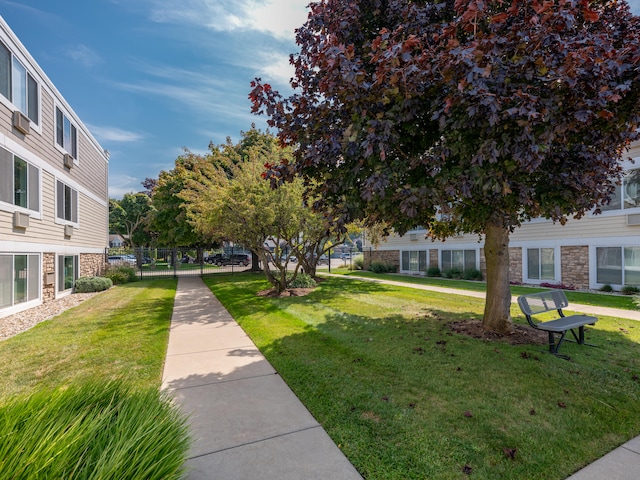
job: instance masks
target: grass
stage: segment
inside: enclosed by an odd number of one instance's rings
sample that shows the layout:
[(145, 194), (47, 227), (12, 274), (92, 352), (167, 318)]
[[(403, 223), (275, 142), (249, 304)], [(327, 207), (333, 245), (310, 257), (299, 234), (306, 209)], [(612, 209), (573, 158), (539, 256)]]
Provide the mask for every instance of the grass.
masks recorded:
[[(404, 282), (412, 284), (427, 285), (450, 288), (481, 292), (486, 291), (486, 283), (475, 281), (456, 280), (437, 277), (420, 277), (408, 275), (390, 274), (378, 274), (363, 270), (359, 271), (351, 271), (347, 269), (335, 269), (330, 273), (352, 276), (356, 276)], [(565, 290), (565, 294), (570, 302), (596, 306), (634, 310), (638, 309), (633, 300), (633, 296), (625, 295), (584, 292)], [(519, 286), (511, 285), (511, 291), (512, 295), (518, 295), (548, 290), (547, 288)]]
[(189, 444), (184, 418), (167, 397), (159, 391), (176, 286), (175, 279), (163, 279), (126, 284), (101, 293), (49, 321), (42, 322), (31, 329), (0, 343), (0, 468), (4, 478), (161, 479), (181, 478)]
[[(451, 332), (447, 325), (451, 321), (481, 318), (484, 300), (333, 277), (326, 280), (311, 294), (304, 297), (276, 298), (257, 297), (254, 293), (266, 287), (265, 281), (254, 275), (206, 277), (205, 281), (363, 476), (368, 479), (454, 479), (472, 477), (487, 479), (521, 478), (534, 479), (562, 479), (640, 433), (639, 349), (640, 325), (629, 320), (601, 317), (596, 327), (588, 330), (587, 341), (601, 345), (600, 349), (565, 343), (562, 352), (573, 357), (569, 362), (545, 353), (545, 346), (513, 346), (503, 343), (477, 340)], [(525, 322), (515, 305), (512, 314), (516, 322)]]
[(0, 400), (4, 397), (32, 391), (38, 388), (51, 388), (90, 378), (110, 379), (123, 378), (129, 383), (138, 387), (160, 387), (176, 284), (175, 279), (159, 279), (122, 285), (99, 294), (57, 317), (54, 321), (46, 321), (21, 334), (0, 343)]

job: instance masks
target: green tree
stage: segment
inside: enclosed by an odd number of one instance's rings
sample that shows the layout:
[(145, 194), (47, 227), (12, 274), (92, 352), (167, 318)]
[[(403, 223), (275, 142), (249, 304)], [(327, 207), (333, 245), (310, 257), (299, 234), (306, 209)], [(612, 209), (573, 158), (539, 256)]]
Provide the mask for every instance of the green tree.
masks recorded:
[(294, 161), (272, 165), (269, 175), (274, 183), (301, 176), (318, 201), (315, 207), (330, 212), (343, 223), (365, 217), (369, 224), (386, 223), (401, 234), (418, 225), (426, 226), (433, 237), (443, 239), (461, 231), (483, 235), (487, 270), (487, 298), (483, 320), (484, 329), (503, 333), (511, 331), (508, 245), (510, 233), (523, 222), (539, 216), (563, 223), (607, 202), (621, 174), (620, 161), (626, 146), (638, 137), (639, 23), (625, 1), (521, 2), (450, 0), (435, 3), (404, 0), (351, 1), (329, 0), (313, 4), (307, 23), (296, 31), (300, 52), (292, 57), (295, 93), (287, 99), (256, 78), (250, 96), (255, 114), (267, 113), (283, 144), (295, 147)]
[(209, 161), (204, 157), (195, 154), (185, 149), (185, 153), (176, 159), (174, 169), (160, 172), (159, 177), (152, 191), (151, 197), (154, 209), (151, 215), (149, 224), (150, 228), (155, 234), (158, 245), (184, 247), (197, 247), (199, 258), (202, 258), (203, 248), (214, 244), (210, 237), (201, 235), (194, 227), (187, 214), (185, 201), (180, 194), (191, 180), (198, 179), (209, 169)]
[(150, 214), (154, 210), (150, 197), (143, 193), (129, 193), (124, 195), (121, 200), (113, 199), (109, 199), (109, 228), (111, 232), (117, 233), (123, 236), (132, 248), (148, 243), (150, 239), (149, 235), (145, 228)]
[[(290, 158), (290, 151), (281, 149), (274, 136), (252, 128), (249, 132), (243, 132), (242, 140), (236, 145), (228, 144), (210, 148), (211, 152), (203, 175), (189, 181), (189, 187), (179, 195), (187, 202), (190, 220), (201, 233), (221, 241), (232, 241), (242, 245), (255, 253), (262, 264), (266, 276), (279, 294), (286, 288), (288, 280), (288, 257), (283, 258), (284, 252), (300, 259), (309, 258), (328, 233), (322, 229), (322, 224), (304, 203), (302, 181), (290, 183), (274, 190), (264, 178), (264, 164), (279, 161), (283, 158)], [(293, 278), (297, 275), (300, 265), (298, 261), (293, 272)]]

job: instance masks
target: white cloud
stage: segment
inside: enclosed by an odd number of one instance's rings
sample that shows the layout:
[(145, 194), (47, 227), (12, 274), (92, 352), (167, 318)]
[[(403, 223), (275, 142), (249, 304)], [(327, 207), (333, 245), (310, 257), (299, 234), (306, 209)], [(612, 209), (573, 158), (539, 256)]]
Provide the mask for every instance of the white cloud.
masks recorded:
[(143, 135), (113, 127), (103, 127), (87, 124), (87, 126), (92, 134), (100, 141), (125, 142), (135, 142), (143, 139)]
[(66, 48), (66, 55), (71, 58), (76, 62), (86, 67), (91, 67), (101, 63), (102, 59), (97, 53), (90, 48), (85, 45), (80, 44), (76, 46)]
[(127, 193), (135, 193), (143, 190), (139, 179), (125, 174), (118, 174), (109, 176), (109, 196), (112, 198), (122, 198), (123, 195)]
[(152, 8), (151, 17), (153, 21), (164, 23), (182, 23), (195, 24), (219, 31), (249, 30), (265, 33), (274, 37), (284, 39), (292, 39), (294, 35), (294, 30), (306, 21), (308, 0), (249, 0), (241, 3), (236, 0), (151, 0)]
[(274, 50), (270, 51), (263, 51), (257, 53), (258, 64), (253, 67), (259, 72), (258, 76), (263, 77), (270, 82), (285, 86), (289, 86), (290, 79), (294, 76), (295, 71), (294, 67), (290, 63), (288, 54), (286, 54)]

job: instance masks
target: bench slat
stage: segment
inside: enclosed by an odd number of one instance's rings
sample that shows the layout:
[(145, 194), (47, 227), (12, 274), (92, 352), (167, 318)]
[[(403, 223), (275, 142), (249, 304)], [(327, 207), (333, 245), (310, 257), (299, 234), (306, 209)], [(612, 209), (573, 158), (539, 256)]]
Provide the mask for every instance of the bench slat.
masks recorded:
[(538, 323), (537, 328), (547, 331), (557, 332), (561, 332), (589, 324), (594, 323), (597, 319), (594, 317), (583, 315), (571, 315), (554, 320)]

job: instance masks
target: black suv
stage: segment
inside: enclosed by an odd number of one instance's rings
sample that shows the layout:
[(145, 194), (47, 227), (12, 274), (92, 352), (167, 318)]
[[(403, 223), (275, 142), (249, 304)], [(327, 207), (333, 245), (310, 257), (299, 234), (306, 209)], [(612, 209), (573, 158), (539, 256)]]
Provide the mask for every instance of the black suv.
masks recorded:
[(235, 265), (240, 265), (247, 266), (251, 263), (251, 259), (249, 255), (243, 254), (234, 254), (230, 255), (222, 254), (216, 254), (206, 258), (205, 261), (210, 264), (213, 264), (218, 266)]

